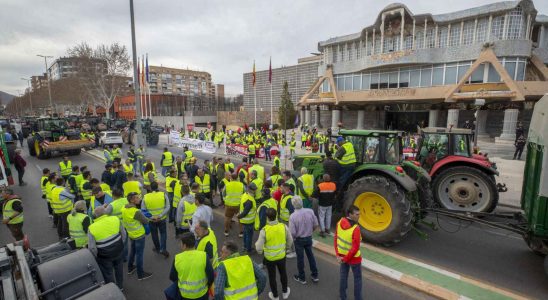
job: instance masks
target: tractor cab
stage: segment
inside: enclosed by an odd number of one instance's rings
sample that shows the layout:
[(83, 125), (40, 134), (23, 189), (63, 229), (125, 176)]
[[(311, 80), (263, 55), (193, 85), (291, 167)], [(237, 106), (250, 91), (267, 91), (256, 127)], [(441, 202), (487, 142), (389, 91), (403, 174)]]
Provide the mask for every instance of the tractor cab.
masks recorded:
[(430, 171), (436, 162), (448, 156), (458, 156), (471, 158), (473, 157), (470, 145), (471, 145), (471, 141), (472, 133), (470, 129), (459, 129), (437, 128), (424, 128), (419, 142), (418, 151), (416, 158), (426, 170)]
[(372, 131), (368, 130), (340, 130), (339, 134), (345, 138), (345, 140), (354, 145), (357, 164), (368, 163), (395, 165), (399, 165), (403, 157), (403, 150), (401, 143), (402, 132), (396, 131), (388, 131), (376, 130)]

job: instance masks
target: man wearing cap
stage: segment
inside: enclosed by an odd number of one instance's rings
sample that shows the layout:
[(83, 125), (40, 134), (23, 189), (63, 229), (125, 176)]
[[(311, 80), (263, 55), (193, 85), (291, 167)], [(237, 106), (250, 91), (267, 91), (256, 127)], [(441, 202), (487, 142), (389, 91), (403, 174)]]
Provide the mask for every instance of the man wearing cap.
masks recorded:
[(335, 159), (339, 162), (340, 166), (340, 175), (339, 179), (338, 184), (339, 189), (342, 190), (346, 182), (350, 177), (355, 167), (356, 159), (354, 150), (354, 146), (349, 142), (345, 141), (343, 137), (337, 137), (337, 143), (339, 147), (335, 155)]
[(7, 189), (2, 190), (2, 194), (1, 194), (3, 202), (2, 213), (3, 218), (1, 223), (6, 224), (12, 235), (16, 241), (23, 240), (24, 236), (23, 230), (22, 230), (24, 218), (22, 202), (20, 197), (14, 194), (11, 189), (5, 188)]

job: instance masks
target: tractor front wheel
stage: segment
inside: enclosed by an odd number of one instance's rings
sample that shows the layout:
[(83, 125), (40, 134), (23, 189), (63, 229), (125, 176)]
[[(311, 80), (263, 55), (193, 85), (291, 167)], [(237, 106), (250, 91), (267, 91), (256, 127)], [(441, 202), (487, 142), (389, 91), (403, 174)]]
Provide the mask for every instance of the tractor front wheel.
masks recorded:
[(439, 203), (441, 207), (453, 210), (479, 212), (492, 212), (498, 203), (498, 194), (496, 184), (491, 178), (489, 174), (475, 168), (466, 166), (459, 166), (445, 169), (433, 177), (433, 188), (435, 200)]
[(31, 137), (27, 138), (27, 144), (29, 152), (29, 155), (34, 157), (35, 156), (36, 156), (35, 146), (34, 142), (34, 138), (29, 138)]
[(382, 176), (374, 175), (370, 175), (358, 179), (349, 185), (345, 198), (344, 210), (346, 211), (352, 205), (358, 206), (360, 213), (359, 223), (362, 235), (364, 239), (375, 244), (379, 244), (385, 246), (390, 246), (400, 242), (411, 229), (413, 215), (410, 202), (406, 199), (405, 192), (400, 186), (390, 179)]

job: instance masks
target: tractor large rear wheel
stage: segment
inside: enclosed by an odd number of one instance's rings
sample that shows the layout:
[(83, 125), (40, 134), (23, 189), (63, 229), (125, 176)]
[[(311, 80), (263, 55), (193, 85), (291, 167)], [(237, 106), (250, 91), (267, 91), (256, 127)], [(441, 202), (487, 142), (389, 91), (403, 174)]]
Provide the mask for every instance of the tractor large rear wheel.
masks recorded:
[(440, 206), (452, 210), (479, 212), (492, 212), (498, 203), (498, 194), (496, 184), (491, 178), (490, 175), (475, 168), (466, 166), (457, 166), (448, 168), (435, 175), (433, 179), (433, 185), (434, 197)]
[(29, 155), (34, 157), (36, 154), (34, 142), (34, 138), (29, 137), (28, 139), (27, 137), (27, 144), (29, 151)]
[(349, 185), (345, 198), (344, 209), (346, 211), (350, 205), (356, 205), (360, 210), (360, 217), (359, 222), (363, 238), (367, 241), (385, 246), (390, 246), (401, 241), (412, 228), (412, 221), (413, 215), (410, 202), (406, 199), (405, 192), (400, 186), (390, 179), (382, 176), (372, 175), (357, 179), (353, 183)]
[(156, 146), (159, 142), (159, 135), (155, 133), (151, 133), (149, 143), (149, 145), (154, 146)]

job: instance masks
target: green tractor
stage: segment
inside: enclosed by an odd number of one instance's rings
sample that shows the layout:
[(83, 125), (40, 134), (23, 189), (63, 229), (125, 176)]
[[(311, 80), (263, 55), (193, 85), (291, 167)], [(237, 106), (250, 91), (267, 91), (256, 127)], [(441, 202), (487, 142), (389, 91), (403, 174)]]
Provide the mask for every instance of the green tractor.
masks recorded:
[[(356, 157), (356, 167), (351, 176), (343, 186), (338, 186), (339, 191), (336, 210), (345, 211), (349, 206), (354, 205), (360, 209), (360, 217), (359, 222), (362, 234), (367, 241), (377, 244), (388, 246), (395, 244), (402, 240), (412, 228), (414, 224), (424, 218), (423, 210), (432, 207), (433, 199), (430, 187), (430, 177), (426, 170), (422, 169), (419, 164), (404, 162), (402, 143), (402, 132), (394, 131), (370, 130), (342, 130), (338, 132), (345, 140), (353, 145)], [(297, 155), (293, 161), (293, 170), (299, 170), (305, 166), (317, 181), (323, 175), (323, 156), (319, 154)]]

